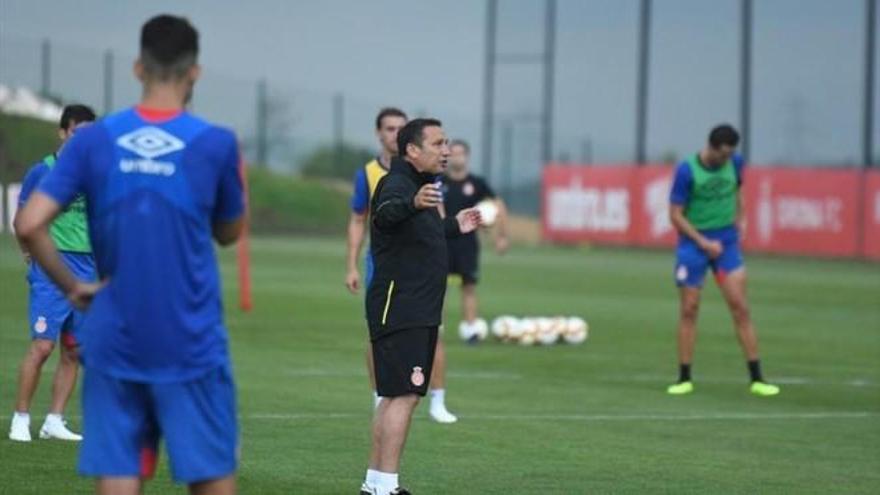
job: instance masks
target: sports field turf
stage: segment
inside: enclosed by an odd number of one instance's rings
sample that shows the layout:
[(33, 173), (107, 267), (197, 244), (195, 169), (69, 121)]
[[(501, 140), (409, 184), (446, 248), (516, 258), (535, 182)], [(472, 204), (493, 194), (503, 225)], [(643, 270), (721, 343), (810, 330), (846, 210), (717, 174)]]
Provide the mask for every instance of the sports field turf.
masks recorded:
[[(483, 316), (578, 314), (591, 322), (590, 340), (578, 347), (527, 348), (491, 343), (468, 347), (447, 331), (450, 367), (447, 405), (462, 421), (449, 427), (429, 422), (425, 406), (420, 406), (404, 459), (401, 482), (416, 494), (753, 493), (880, 493), (880, 265), (855, 262), (750, 257), (751, 299), (760, 337), (765, 374), (784, 388), (777, 398), (757, 398), (746, 393), (747, 374), (724, 307), (714, 286), (706, 290), (694, 371), (697, 390), (691, 397), (669, 397), (663, 390), (676, 374), (674, 335), (676, 304), (668, 252), (520, 247), (504, 258), (486, 252), (481, 291)], [(242, 448), (240, 487), (244, 494), (356, 494), (366, 467), (371, 400), (361, 358), (365, 340), (361, 298), (348, 295), (343, 286), (343, 240), (264, 239), (253, 242), (255, 311), (242, 315), (235, 306), (236, 281), (232, 250), (223, 254), (229, 324), (239, 393)], [(0, 238), (0, 421), (0, 494), (88, 493), (93, 485), (75, 475), (76, 446), (40, 440), (23, 446), (6, 440), (17, 366), (27, 342), (25, 271), (7, 235)], [(50, 369), (45, 369), (32, 420), (35, 434), (47, 406)], [(145, 493), (176, 493), (164, 463), (158, 476)], [(72, 426), (79, 429), (78, 399), (70, 407)], [(457, 298), (451, 298), (451, 315), (457, 313)]]

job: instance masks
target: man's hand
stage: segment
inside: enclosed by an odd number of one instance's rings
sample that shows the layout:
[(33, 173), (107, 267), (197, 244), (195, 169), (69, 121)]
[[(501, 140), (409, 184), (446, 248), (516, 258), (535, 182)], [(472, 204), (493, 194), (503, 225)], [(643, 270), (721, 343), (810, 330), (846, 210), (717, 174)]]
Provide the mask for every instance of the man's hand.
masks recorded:
[(706, 252), (710, 259), (716, 259), (721, 255), (723, 251), (723, 247), (720, 241), (714, 240), (705, 240), (700, 243), (700, 248)]
[(498, 254), (504, 254), (508, 250), (509, 246), (509, 241), (507, 237), (502, 235), (495, 238), (495, 249)]
[(423, 185), (414, 198), (414, 206), (418, 209), (424, 209), (438, 207), (442, 202), (442, 195), (437, 184), (431, 183)]
[(349, 291), (353, 294), (357, 294), (359, 290), (360, 284), (360, 279), (358, 270), (355, 268), (349, 270), (346, 276), (345, 284)]
[(474, 231), (480, 227), (482, 223), (482, 218), (479, 212), (476, 208), (468, 208), (461, 211), (455, 216), (462, 234), (466, 234)]
[(83, 310), (88, 308), (98, 291), (99, 291), (107, 284), (107, 280), (99, 282), (84, 282), (78, 281), (67, 295), (68, 300), (78, 309)]

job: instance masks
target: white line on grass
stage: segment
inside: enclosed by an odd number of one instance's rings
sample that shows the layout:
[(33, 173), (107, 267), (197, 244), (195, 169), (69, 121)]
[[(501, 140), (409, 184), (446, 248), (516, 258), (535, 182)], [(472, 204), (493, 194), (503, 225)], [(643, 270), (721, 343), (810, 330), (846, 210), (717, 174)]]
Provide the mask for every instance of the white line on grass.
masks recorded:
[[(867, 379), (855, 379), (840, 381), (835, 381), (816, 379), (805, 377), (770, 377), (769, 381), (774, 384), (789, 385), (807, 385), (830, 386), (871, 387), (880, 387), (880, 384)], [(665, 383), (668, 381), (656, 375), (646, 375), (618, 376), (609, 376), (604, 378), (605, 380), (619, 382), (633, 381), (634, 382), (648, 382)], [(701, 377), (694, 381), (699, 383), (722, 384), (747, 384), (745, 379), (714, 377)]]
[[(676, 415), (664, 414), (511, 414), (492, 414), (458, 415), (462, 420), (485, 421), (532, 421), (613, 422), (664, 421), (724, 421), (729, 420), (740, 421), (781, 420), (816, 420), (863, 419), (880, 417), (880, 412), (864, 411), (844, 412), (784, 413), (721, 413)], [(341, 413), (294, 413), (290, 414), (278, 413), (255, 413), (243, 415), (243, 419), (254, 420), (310, 420), (367, 419), (369, 414)]]
[[(821, 420), (868, 419), (880, 417), (880, 412), (868, 411), (854, 411), (832, 412), (799, 413), (721, 413), (676, 415), (668, 414), (491, 414), (458, 415), (462, 420), (469, 421), (559, 421), (582, 422), (625, 422), (658, 421), (683, 422), (694, 421), (750, 421), (773, 420)], [(291, 421), (334, 420), (367, 420), (372, 416), (368, 413), (251, 413), (239, 416), (242, 420)], [(80, 415), (68, 415), (72, 419), (81, 419)], [(0, 415), (0, 419), (9, 419), (10, 415)], [(427, 419), (417, 415), (414, 419)]]

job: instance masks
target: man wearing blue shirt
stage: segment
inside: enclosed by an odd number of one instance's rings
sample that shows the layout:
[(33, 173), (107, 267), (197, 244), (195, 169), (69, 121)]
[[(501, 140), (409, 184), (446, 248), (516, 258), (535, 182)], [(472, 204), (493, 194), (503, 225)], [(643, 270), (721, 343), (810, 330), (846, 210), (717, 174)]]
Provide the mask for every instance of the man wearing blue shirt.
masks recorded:
[(696, 324), (702, 287), (706, 271), (711, 269), (730, 310), (741, 347), (746, 358), (751, 382), (750, 391), (757, 396), (772, 396), (779, 393), (779, 387), (764, 382), (758, 355), (758, 344), (746, 297), (746, 273), (740, 246), (740, 227), (744, 218), (741, 190), (744, 164), (743, 158), (735, 153), (739, 140), (738, 132), (730, 125), (720, 125), (711, 130), (706, 147), (680, 164), (676, 170), (670, 196), (670, 220), (679, 232), (676, 263), (674, 274), (680, 295), (680, 316), (678, 328), (679, 381), (668, 387), (667, 392), (672, 395), (682, 395), (692, 393), (694, 388), (691, 378), (691, 367), (696, 337)]
[[(201, 71), (197, 63), (198, 34), (186, 19), (161, 14), (148, 21), (141, 30), (140, 54), (134, 70), (144, 87), (141, 105), (111, 115), (77, 133), (16, 221), (16, 228), (29, 252), (77, 307), (89, 307), (83, 326), (83, 416), (85, 435), (80, 454), (79, 472), (97, 478), (98, 494), (133, 495), (142, 491), (142, 479), (153, 475), (160, 437), (164, 439), (174, 480), (188, 484), (192, 494), (234, 494), (238, 438), (234, 385), (223, 318), (220, 281), (212, 238), (224, 246), (235, 242), (241, 232), (244, 208), (237, 142), (232, 132), (195, 117), (184, 110)], [(62, 263), (46, 228), (59, 211), (81, 193), (85, 196), (93, 250), (101, 283), (79, 281)]]
[[(83, 437), (69, 430), (63, 418), (63, 412), (76, 383), (78, 366), (76, 333), (82, 321), (82, 315), (66, 298), (37, 264), (31, 262), (28, 251), (23, 248), (23, 254), (28, 265), (29, 303), (29, 316), (31, 343), (19, 370), (17, 398), (8, 436), (12, 441), (31, 442), (30, 406), (39, 381), (42, 367), (54, 350), (56, 341), (60, 342), (60, 359), (54, 375), (50, 410), (39, 432), (40, 438), (79, 441)], [(95, 266), (88, 234), (84, 197), (80, 196), (53, 221), (48, 230), (65, 264), (82, 280), (95, 281)], [(59, 125), (59, 136), (62, 141), (60, 151), (78, 128), (95, 121), (95, 111), (84, 105), (73, 104), (63, 109)], [(47, 156), (29, 169), (23, 181), (18, 203), (20, 209), (57, 162), (57, 152)]]

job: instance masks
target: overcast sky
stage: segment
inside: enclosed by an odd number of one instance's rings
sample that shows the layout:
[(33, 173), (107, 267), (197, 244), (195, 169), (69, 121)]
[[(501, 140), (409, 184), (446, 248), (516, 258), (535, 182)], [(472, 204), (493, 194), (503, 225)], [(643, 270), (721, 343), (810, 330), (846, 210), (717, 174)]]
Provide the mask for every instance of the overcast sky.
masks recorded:
[[(111, 48), (117, 56), (115, 107), (127, 104), (138, 96), (127, 66), (136, 52), (139, 27), (146, 18), (163, 11), (187, 15), (200, 30), (205, 78), (197, 90), (196, 109), (236, 127), (243, 135), (253, 131), (254, 80), (265, 76), (275, 95), (288, 102), (292, 132), (306, 141), (326, 138), (331, 132), (330, 94), (341, 91), (346, 97), (346, 137), (370, 145), (371, 118), (380, 105), (392, 104), (445, 119), (452, 134), (468, 137), (479, 147), (483, 73), (485, 2), (477, 0), (422, 1), (418, 0), (351, 0), (149, 1), (90, 0), (68, 1), (0, 0), (0, 82), (38, 85), (37, 39), (53, 39), (53, 90), (101, 106), (101, 52)], [(858, 162), (860, 153), (864, 23), (864, 0), (759, 0), (755, 2), (752, 162)], [(633, 159), (635, 92), (637, 0), (558, 0), (555, 154), (579, 158), (588, 139), (596, 161), (625, 161)], [(738, 0), (654, 0), (648, 145), (650, 157), (691, 152), (701, 145), (710, 126), (723, 120), (738, 124)], [(540, 112), (541, 73), (538, 66), (505, 66), (498, 71), (498, 112), (513, 120), (517, 176), (524, 179), (537, 174), (537, 127), (527, 118)], [(541, 52), (543, 36), (543, 2), (538, 0), (500, 0), (499, 49), (506, 52)]]

